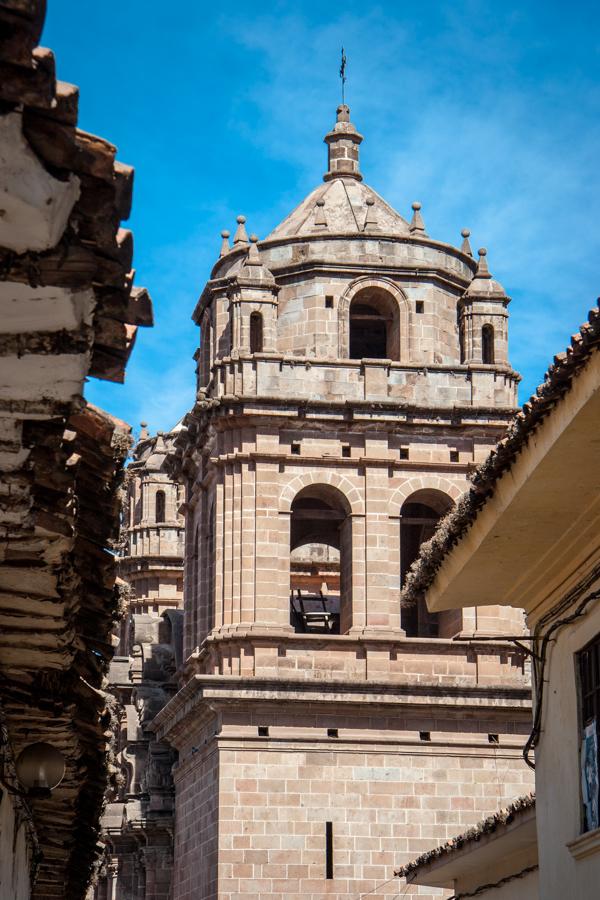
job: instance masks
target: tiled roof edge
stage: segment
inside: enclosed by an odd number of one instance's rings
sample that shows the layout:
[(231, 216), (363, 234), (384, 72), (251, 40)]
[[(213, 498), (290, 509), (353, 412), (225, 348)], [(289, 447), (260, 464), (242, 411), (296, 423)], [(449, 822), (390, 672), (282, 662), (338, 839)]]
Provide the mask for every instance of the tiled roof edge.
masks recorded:
[(395, 872), (395, 876), (406, 878), (413, 874), (421, 867), (461, 849), (468, 843), (479, 841), (483, 836), (493, 833), (499, 827), (509, 825), (518, 816), (535, 807), (535, 794), (531, 793), (516, 800), (505, 808), (499, 810), (463, 833), (449, 840), (444, 844), (424, 853)]
[(480, 510), (494, 493), (497, 482), (512, 465), (534, 431), (570, 389), (574, 378), (600, 343), (600, 309), (595, 307), (589, 312), (588, 320), (571, 339), (571, 343), (564, 352), (557, 354), (545, 375), (544, 381), (525, 404), (509, 425), (505, 436), (474, 473), (471, 487), (442, 521), (431, 539), (422, 545), (420, 554), (411, 567), (402, 594), (403, 603), (409, 605), (423, 596), (432, 584), (445, 557), (460, 540), (475, 521)]

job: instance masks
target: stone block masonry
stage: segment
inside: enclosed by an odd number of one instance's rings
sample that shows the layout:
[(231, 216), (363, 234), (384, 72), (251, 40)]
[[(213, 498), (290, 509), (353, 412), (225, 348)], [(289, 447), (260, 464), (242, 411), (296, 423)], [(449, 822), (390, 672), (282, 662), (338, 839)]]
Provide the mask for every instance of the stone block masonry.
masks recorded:
[(515, 408), (518, 379), (508, 360), (508, 296), (489, 273), (485, 249), (475, 263), (467, 241), (459, 249), (428, 237), (419, 202), (409, 223), (361, 180), (359, 160), (360, 137), (343, 105), (327, 139), (329, 167), (324, 181), (263, 241), (247, 236), (241, 215), (231, 248), (227, 238), (193, 315), (201, 329), (196, 402), (178, 432), (167, 465), (184, 486), (186, 527), (184, 661), (179, 673), (179, 691), (153, 721), (158, 736), (177, 748), (174, 900), (322, 900), (398, 894), (393, 869), (528, 790), (532, 780), (519, 752), (530, 725), (529, 671), (525, 655), (502, 637), (524, 632), (522, 613), (502, 607), (430, 615), (423, 603), (401, 607), (401, 588), (421, 546), (469, 486), (469, 474), (503, 434)]

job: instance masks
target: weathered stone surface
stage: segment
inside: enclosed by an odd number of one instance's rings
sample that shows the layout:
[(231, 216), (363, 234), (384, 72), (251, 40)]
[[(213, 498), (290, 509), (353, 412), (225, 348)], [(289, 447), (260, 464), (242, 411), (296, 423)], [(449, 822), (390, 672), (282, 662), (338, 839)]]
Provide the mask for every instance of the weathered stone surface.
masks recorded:
[(79, 195), (79, 179), (71, 173), (66, 181), (59, 180), (48, 173), (32, 150), (22, 134), (22, 114), (12, 113), (0, 117), (0, 246), (18, 253), (47, 250), (54, 246), (62, 236), (73, 207)]

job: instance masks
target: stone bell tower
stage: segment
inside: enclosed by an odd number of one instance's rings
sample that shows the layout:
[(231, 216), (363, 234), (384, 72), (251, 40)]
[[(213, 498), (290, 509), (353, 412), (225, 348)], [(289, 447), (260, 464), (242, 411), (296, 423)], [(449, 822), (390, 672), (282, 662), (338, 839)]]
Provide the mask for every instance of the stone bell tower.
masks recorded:
[(108, 799), (102, 820), (102, 842), (105, 848), (93, 896), (95, 900), (171, 900), (174, 795), (171, 773), (175, 755), (171, 746), (157, 739), (150, 726), (155, 715), (176, 692), (175, 673), (182, 663), (183, 574), (184, 524), (179, 511), (184, 489), (170, 479), (163, 465), (177, 429), (150, 437), (144, 424), (127, 470), (122, 541), (118, 561), (124, 607), (117, 647), (108, 674), (109, 688), (114, 697), (113, 720), (115, 727), (114, 764), (118, 771), (115, 789)]
[[(484, 250), (475, 263), (466, 236), (461, 249), (428, 237), (418, 202), (409, 223), (363, 181), (359, 169), (359, 136), (344, 105), (327, 137), (328, 167), (323, 182), (263, 241), (247, 236), (242, 215), (231, 247), (225, 231), (223, 249), (193, 314), (201, 330), (197, 401), (178, 434), (170, 467), (186, 486), (185, 645), (179, 692), (154, 720), (154, 730), (177, 748), (174, 900), (273, 897), (349, 898), (393, 880), (376, 895), (397, 894), (394, 868), (423, 849), (452, 836), (525, 789), (531, 780), (519, 753), (530, 719), (528, 678), (522, 653), (501, 637), (522, 631), (520, 612), (497, 608), (431, 616), (422, 608), (400, 609), (401, 583), (423, 540), (467, 488), (469, 472), (497, 442), (515, 409), (517, 378), (505, 354), (508, 297), (488, 273)], [(469, 645), (453, 639), (471, 635)]]

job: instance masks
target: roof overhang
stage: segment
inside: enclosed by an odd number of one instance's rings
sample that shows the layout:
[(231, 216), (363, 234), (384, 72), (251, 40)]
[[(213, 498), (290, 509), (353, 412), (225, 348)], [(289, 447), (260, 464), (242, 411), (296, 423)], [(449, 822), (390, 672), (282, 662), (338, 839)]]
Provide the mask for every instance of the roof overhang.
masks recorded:
[(426, 595), (428, 607), (433, 611), (495, 604), (519, 607), (534, 615), (559, 589), (564, 593), (597, 562), (600, 552), (600, 468), (598, 464), (600, 444), (600, 352), (596, 350), (573, 381), (571, 386), (532, 434), (510, 467), (498, 481), (493, 494), (481, 509), (472, 525), (445, 556)]
[(538, 860), (535, 805), (520, 813), (508, 824), (499, 824), (494, 831), (466, 840), (461, 846), (421, 864), (406, 878), (410, 884), (453, 889), (458, 881), (461, 890), (468, 890), (490, 880), (492, 872), (497, 880), (537, 864)]

